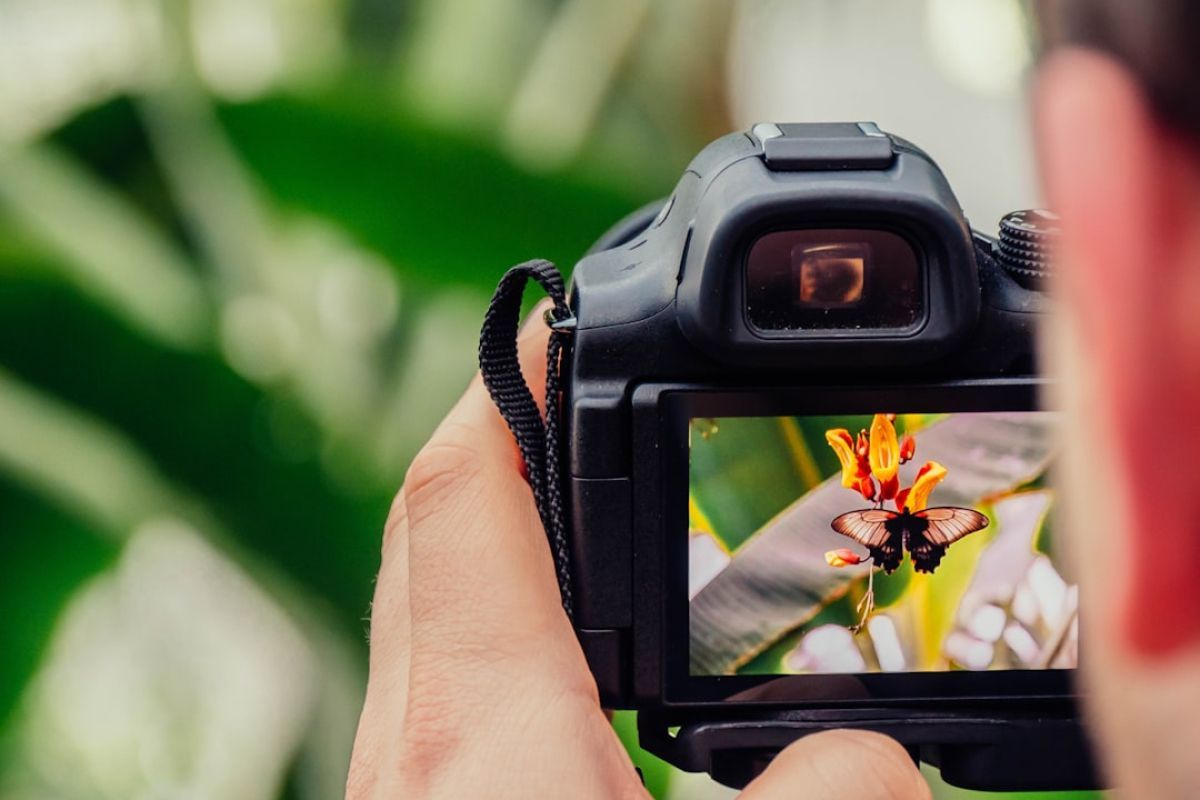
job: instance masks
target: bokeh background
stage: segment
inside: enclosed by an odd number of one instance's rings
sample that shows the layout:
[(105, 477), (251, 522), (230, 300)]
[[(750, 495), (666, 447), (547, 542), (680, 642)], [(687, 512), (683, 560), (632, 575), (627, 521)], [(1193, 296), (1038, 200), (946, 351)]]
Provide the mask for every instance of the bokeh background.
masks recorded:
[[(340, 796), (365, 679), (367, 618), (382, 521), (405, 466), (474, 370), (475, 337), (489, 291), (507, 264), (541, 255), (569, 267), (612, 220), (666, 192), (696, 149), (719, 134), (761, 120), (872, 120), (923, 145), (941, 162), (976, 225), (989, 230), (1003, 211), (1036, 205), (1024, 97), (1031, 56), (1030, 31), (1019, 0), (32, 0), (0, 0), (0, 798), (327, 798)], [(635, 754), (657, 797), (726, 797), (728, 791)], [(616, 723), (636, 754), (628, 714)], [(977, 797), (939, 785), (938, 798)]]

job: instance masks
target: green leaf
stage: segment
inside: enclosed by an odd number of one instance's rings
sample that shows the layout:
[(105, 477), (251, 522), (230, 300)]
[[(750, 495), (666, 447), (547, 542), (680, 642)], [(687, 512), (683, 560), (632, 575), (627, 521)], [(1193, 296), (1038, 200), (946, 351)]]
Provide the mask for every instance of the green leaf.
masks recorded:
[[(785, 435), (779, 420), (772, 418), (723, 418), (712, 429), (705, 423), (697, 423), (700, 429), (693, 431), (691, 447), (691, 492), (711, 523), (715, 533), (729, 551), (735, 550), (790, 502), (811, 487), (810, 477), (823, 478), (816, 466), (809, 467), (811, 457), (799, 431), (791, 438)], [(798, 454), (797, 445), (804, 449)]]
[[(148, 341), (65, 285), (49, 280), (11, 280), (0, 270), (0, 365), (24, 380), (120, 430), (154, 461), (165, 480), (205, 500), (223, 527), (235, 532), (240, 541), (340, 608), (340, 619), (359, 638), (378, 563), (379, 539), (394, 487), (365, 482), (354, 494), (332, 483), (313, 452), (283, 447), (272, 427), (279, 405), (231, 371), (214, 353), (186, 354)], [(293, 426), (309, 424), (295, 411)]]
[(59, 614), (75, 590), (87, 579), (113, 563), (120, 549), (116, 542), (50, 505), (0, 475), (0, 540), (4, 543), (0, 557), (0, 616), (5, 632), (0, 638), (0, 733), (5, 729), (24, 687), (40, 662)]
[(638, 743), (637, 722), (637, 714), (633, 711), (614, 711), (612, 719), (613, 726), (635, 765), (641, 772), (646, 789), (655, 798), (664, 797), (669, 787), (672, 773), (676, 771), (670, 764), (641, 749)]
[(251, 104), (223, 107), (219, 113), (235, 144), (264, 185), (283, 204), (334, 221), (365, 245), (392, 261), (403, 274), (433, 285), (469, 284), (490, 290), (508, 265), (543, 256), (568, 269), (603, 231), (625, 214), (670, 190), (668, 184), (631, 192), (573, 175), (536, 175), (520, 169), (491, 146), (379, 110), (379, 97), (371, 104), (277, 98)]

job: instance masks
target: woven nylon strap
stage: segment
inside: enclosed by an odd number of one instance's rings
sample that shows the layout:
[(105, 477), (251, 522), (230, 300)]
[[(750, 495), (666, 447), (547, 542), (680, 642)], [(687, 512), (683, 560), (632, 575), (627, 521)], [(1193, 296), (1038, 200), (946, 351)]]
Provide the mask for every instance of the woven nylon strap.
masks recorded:
[[(482, 326), (479, 348), (479, 363), (484, 382), (495, 404), (514, 435), (525, 464), (538, 511), (553, 555), (563, 607), (569, 617), (573, 617), (569, 554), (567, 545), (559, 469), (559, 363), (562, 350), (573, 316), (567, 302), (562, 276), (553, 263), (543, 260), (534, 260), (512, 267), (502, 278), (492, 298)], [(521, 303), (525, 287), (530, 280), (537, 282), (554, 302), (553, 308), (545, 315), (552, 328), (547, 353), (545, 418), (544, 422), (520, 368), (517, 344)]]

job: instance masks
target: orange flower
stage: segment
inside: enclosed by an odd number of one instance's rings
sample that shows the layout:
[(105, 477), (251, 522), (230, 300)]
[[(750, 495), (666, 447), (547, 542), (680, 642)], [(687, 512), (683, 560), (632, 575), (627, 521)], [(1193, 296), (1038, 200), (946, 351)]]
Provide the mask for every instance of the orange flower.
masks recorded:
[(913, 485), (907, 488), (901, 488), (898, 471), (900, 465), (912, 460), (916, 449), (915, 436), (907, 434), (899, 441), (894, 424), (895, 414), (874, 414), (869, 432), (863, 428), (855, 438), (847, 429), (831, 429), (826, 431), (826, 439), (840, 461), (842, 469), (841, 482), (844, 487), (856, 490), (868, 501), (878, 503), (880, 507), (884, 502), (893, 501), (897, 510), (915, 512), (927, 508), (930, 495), (936, 486), (947, 474), (946, 468), (936, 462), (927, 462), (918, 473)]
[(876, 486), (874, 481), (869, 475), (860, 479), (856, 488), (864, 498), (869, 501), (874, 501), (876, 497)]
[(882, 501), (891, 500), (896, 496), (900, 488), (900, 483), (898, 473), (889, 480), (879, 482), (879, 499)]
[(825, 559), (830, 567), (841, 568), (858, 564), (862, 562), (863, 558), (852, 550), (845, 548), (839, 548), (825, 553)]
[(842, 466), (842, 485), (847, 488), (857, 488), (860, 477), (858, 473), (859, 463), (854, 445), (854, 441), (847, 429), (832, 429), (826, 431), (825, 438), (837, 456)]
[(873, 419), (870, 431), (869, 460), (871, 470), (874, 476), (882, 483), (890, 482), (896, 475), (900, 461), (900, 449), (894, 425), (886, 414), (876, 414)]
[(920, 469), (912, 487), (904, 493), (903, 501), (898, 495), (897, 500), (898, 508), (912, 512), (922, 511), (927, 507), (930, 495), (937, 484), (941, 482), (947, 474), (947, 469), (937, 462), (929, 461)]

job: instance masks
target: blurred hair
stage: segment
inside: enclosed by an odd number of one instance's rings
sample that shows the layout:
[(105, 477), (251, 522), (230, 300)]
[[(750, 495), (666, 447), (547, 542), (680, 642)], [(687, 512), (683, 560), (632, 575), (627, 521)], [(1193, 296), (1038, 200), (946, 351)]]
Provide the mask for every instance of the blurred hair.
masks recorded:
[(1152, 103), (1165, 120), (1193, 138), (1200, 140), (1200, 31), (1200, 0), (1033, 0), (1043, 49), (1047, 52), (1058, 46), (1082, 46), (1105, 52), (1125, 64), (1143, 85)]

